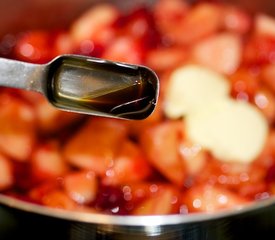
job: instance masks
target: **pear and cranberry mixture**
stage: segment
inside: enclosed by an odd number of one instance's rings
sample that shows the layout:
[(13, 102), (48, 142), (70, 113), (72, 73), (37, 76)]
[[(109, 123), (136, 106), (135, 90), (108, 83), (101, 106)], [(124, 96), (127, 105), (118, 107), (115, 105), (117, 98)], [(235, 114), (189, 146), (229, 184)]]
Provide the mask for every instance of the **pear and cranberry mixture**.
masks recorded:
[(0, 94), (0, 189), (2, 194), (36, 204), (69, 210), (122, 215), (184, 214), (198, 212), (215, 212), (223, 209), (236, 208), (271, 197), (275, 192), (275, 19), (262, 13), (253, 14), (236, 7), (215, 2), (199, 1), (192, 5), (182, 0), (159, 0), (151, 9), (141, 5), (127, 14), (111, 5), (101, 3), (88, 10), (66, 29), (34, 30), (22, 33), (17, 36), (5, 35), (1, 41), (0, 52), (2, 56), (36, 63), (46, 63), (58, 55), (70, 53), (92, 56), (117, 61), (145, 65), (155, 70), (160, 78), (161, 90), (157, 108), (148, 119), (140, 121), (128, 121), (86, 116), (59, 111), (50, 106), (40, 94), (1, 87)]

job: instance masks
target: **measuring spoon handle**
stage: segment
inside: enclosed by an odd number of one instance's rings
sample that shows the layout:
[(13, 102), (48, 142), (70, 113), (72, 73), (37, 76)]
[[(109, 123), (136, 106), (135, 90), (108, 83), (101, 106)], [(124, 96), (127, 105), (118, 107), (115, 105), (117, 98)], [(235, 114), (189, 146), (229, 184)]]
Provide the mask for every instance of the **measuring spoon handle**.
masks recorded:
[(44, 86), (46, 74), (46, 70), (47, 66), (46, 64), (38, 64), (28, 63), (20, 61), (3, 58), (0, 58), (0, 86), (16, 88), (23, 89), (40, 92), (44, 94)]

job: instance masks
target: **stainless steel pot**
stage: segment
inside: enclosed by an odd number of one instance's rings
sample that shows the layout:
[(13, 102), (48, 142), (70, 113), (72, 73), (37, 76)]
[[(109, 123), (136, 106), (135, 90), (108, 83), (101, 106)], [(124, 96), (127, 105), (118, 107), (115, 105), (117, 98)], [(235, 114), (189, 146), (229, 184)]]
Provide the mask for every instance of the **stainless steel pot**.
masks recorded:
[[(208, 239), (212, 240), (217, 239), (255, 239), (259, 238), (272, 239), (275, 234), (275, 199), (273, 198), (253, 204), (242, 209), (236, 210), (229, 210), (213, 214), (172, 215), (166, 216), (112, 216), (100, 214), (80, 213), (45, 208), (45, 207), (34, 205), (4, 196), (0, 195), (0, 239), (73, 239), (79, 240), (86, 239), (197, 239), (199, 240)], [(54, 24), (67, 24), (75, 17), (89, 6), (96, 2), (92, 0), (61, 0), (57, 1), (51, 0), (15, 0), (7, 2), (4, 0), (0, 0), (0, 12), (2, 12), (0, 26), (0, 35), (12, 30), (14, 31), (32, 26), (50, 27)], [(275, 4), (272, 0), (252, 1), (246, 0), (242, 1), (230, 0), (234, 3), (244, 5), (251, 10), (262, 10), (275, 14)], [(149, 5), (153, 4), (154, 0), (125, 1), (113, 0), (114, 4), (122, 5), (123, 9), (127, 11), (131, 7), (138, 2), (144, 2)], [(62, 9), (64, 17), (60, 18), (60, 9)], [(22, 18), (26, 13), (30, 14), (27, 19)]]

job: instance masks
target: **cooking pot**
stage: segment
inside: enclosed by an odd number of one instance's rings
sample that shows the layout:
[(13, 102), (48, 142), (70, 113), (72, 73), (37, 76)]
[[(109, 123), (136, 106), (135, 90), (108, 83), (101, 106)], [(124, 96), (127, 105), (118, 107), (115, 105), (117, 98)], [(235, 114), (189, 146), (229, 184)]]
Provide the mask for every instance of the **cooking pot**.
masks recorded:
[[(115, 216), (100, 214), (77, 212), (73, 212), (47, 208), (22, 201), (1, 195), (0, 200), (1, 205), (0, 210), (0, 239), (75, 239), (79, 240), (86, 239), (201, 239), (254, 239), (262, 237), (266, 239), (271, 238), (275, 233), (275, 199), (271, 198), (260, 202), (254, 203), (243, 208), (235, 210), (227, 210), (215, 213), (208, 214), (202, 213), (187, 215), (145, 216)], [(68, 24), (76, 17), (88, 7), (98, 1), (90, 0), (61, 0), (57, 1), (53, 0), (16, 0), (10, 1), (0, 0), (0, 7), (1, 16), (0, 29), (0, 35), (9, 32), (32, 27), (41, 27), (46, 28), (55, 25), (64, 25)], [(275, 12), (275, 5), (272, 0), (252, 1), (247, 0), (241, 1), (231, 0), (235, 4), (240, 4), (246, 7), (251, 11), (259, 10), (267, 12), (271, 14)], [(145, 3), (149, 6), (154, 3), (154, 0), (124, 1), (114, 0), (113, 3), (121, 7), (125, 12), (136, 4), (141, 2)]]

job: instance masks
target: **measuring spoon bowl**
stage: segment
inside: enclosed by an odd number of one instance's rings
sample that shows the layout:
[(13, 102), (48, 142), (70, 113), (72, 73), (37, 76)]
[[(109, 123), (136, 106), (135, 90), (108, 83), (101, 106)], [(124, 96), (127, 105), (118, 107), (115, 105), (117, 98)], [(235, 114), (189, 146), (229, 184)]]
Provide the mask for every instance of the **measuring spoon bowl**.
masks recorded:
[(147, 118), (154, 110), (157, 102), (159, 91), (159, 80), (155, 72), (145, 66), (116, 62), (95, 58), (76, 55), (61, 55), (46, 64), (36, 64), (2, 58), (0, 58), (0, 86), (18, 88), (42, 93), (52, 105), (59, 109), (78, 113), (98, 116), (138, 120)]

